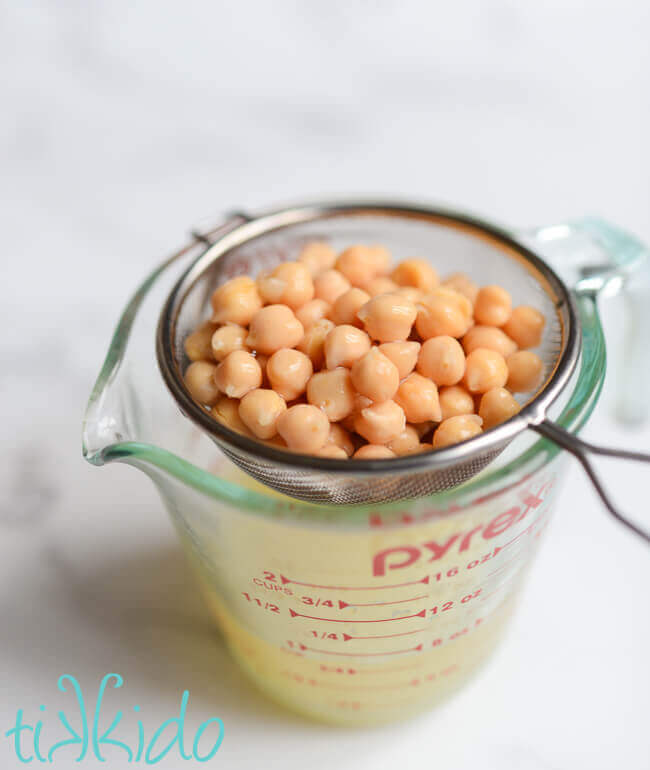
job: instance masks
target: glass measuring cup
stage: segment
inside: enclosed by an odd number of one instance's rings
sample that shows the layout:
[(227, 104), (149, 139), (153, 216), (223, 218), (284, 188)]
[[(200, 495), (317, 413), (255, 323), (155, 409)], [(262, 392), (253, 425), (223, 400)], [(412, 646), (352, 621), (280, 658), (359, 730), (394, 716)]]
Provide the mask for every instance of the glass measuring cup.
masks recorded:
[[(565, 457), (549, 442), (525, 438), (516, 440), (485, 472), (465, 485), (437, 496), (387, 505), (345, 507), (307, 505), (268, 491), (237, 470), (178, 410), (159, 377), (154, 355), (154, 334), (162, 302), (183, 266), (201, 250), (201, 244), (242, 221), (238, 215), (210, 235), (196, 234), (195, 243), (164, 264), (147, 279), (125, 311), (89, 404), (84, 431), (85, 458), (98, 465), (117, 459), (144, 470), (157, 484), (211, 608), (235, 657), (263, 691), (297, 711), (322, 720), (347, 724), (390, 721), (427, 708), (460, 686), (495, 648), (556, 499)], [(557, 270), (581, 288), (576, 295), (583, 336), (583, 358), (551, 416), (574, 433), (584, 424), (597, 400), (605, 373), (605, 349), (595, 301), (598, 290), (614, 290), (643, 249), (634, 239), (598, 221), (585, 221), (521, 234), (537, 250), (552, 251)]]

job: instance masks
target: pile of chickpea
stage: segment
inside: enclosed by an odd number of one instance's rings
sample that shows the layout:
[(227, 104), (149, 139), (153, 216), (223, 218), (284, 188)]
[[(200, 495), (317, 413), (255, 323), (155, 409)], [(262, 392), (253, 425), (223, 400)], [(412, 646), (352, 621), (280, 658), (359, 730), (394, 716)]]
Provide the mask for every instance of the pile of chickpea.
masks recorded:
[(255, 279), (248, 276), (236, 277), (216, 289), (211, 298), (213, 316), (185, 339), (185, 351), (191, 362), (185, 373), (185, 384), (192, 397), (223, 425), (244, 435), (292, 451), (330, 458), (389, 458), (445, 447), (471, 438), (515, 415), (521, 408), (512, 394), (534, 391), (540, 384), (544, 364), (531, 349), (540, 344), (545, 323), (544, 315), (530, 306), (513, 307), (509, 293), (497, 284), (479, 288), (467, 275), (456, 273), (441, 281), (435, 269), (425, 259), (406, 259), (391, 269), (390, 253), (382, 246), (354, 245), (337, 254), (327, 242), (307, 243), (295, 262), (286, 262)]

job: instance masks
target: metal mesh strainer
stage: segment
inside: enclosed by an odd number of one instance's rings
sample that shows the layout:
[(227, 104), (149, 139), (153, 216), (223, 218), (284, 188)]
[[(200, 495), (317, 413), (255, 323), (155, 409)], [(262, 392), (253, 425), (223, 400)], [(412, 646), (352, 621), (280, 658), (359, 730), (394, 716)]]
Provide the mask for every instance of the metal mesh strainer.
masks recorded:
[[(206, 250), (181, 276), (163, 307), (158, 330), (157, 353), (162, 375), (184, 414), (206, 432), (234, 463), (263, 483), (290, 496), (315, 503), (336, 504), (364, 504), (419, 497), (455, 487), (481, 471), (521, 432), (530, 427), (576, 454), (586, 468), (610, 511), (621, 518), (599, 485), (584, 452), (593, 448), (545, 420), (546, 411), (568, 382), (580, 354), (581, 336), (574, 302), (567, 287), (541, 258), (492, 225), (456, 213), (408, 205), (357, 202), (313, 205), (285, 209), (252, 219), (241, 216), (239, 225), (212, 242), (206, 239)], [(480, 284), (497, 283), (509, 290), (517, 303), (536, 306), (548, 319), (542, 344), (537, 350), (544, 363), (544, 384), (516, 417), (464, 443), (432, 452), (383, 460), (343, 460), (294, 454), (252, 440), (221, 425), (192, 400), (183, 383), (182, 373), (187, 364), (183, 348), (183, 341), (209, 313), (209, 297), (216, 286), (239, 274), (256, 274), (283, 261), (295, 258), (303, 245), (310, 240), (328, 240), (337, 250), (356, 242), (380, 243), (388, 247), (396, 260), (415, 255), (429, 259), (441, 274), (464, 271)], [(630, 458), (650, 461), (650, 456), (597, 450)]]

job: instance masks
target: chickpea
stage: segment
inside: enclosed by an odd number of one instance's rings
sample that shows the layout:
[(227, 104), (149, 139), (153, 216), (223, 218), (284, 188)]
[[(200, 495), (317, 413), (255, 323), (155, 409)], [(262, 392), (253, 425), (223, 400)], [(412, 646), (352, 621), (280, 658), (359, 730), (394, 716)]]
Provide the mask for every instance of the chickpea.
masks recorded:
[(286, 442), (282, 439), (280, 435), (277, 434), (270, 439), (262, 442), (269, 446), (286, 451), (292, 451), (287, 447)]
[(463, 336), (471, 326), (471, 304), (464, 295), (445, 287), (438, 287), (423, 297), (419, 304), (415, 326), (418, 333), (423, 340), (442, 335), (457, 338)]
[(379, 244), (376, 244), (369, 246), (373, 256), (373, 260), (376, 268), (376, 275), (385, 275), (389, 272), (392, 257), (389, 250), (385, 247)]
[(349, 456), (344, 449), (339, 446), (330, 443), (313, 453), (317, 456), (338, 459), (348, 459)]
[(258, 388), (247, 393), (241, 400), (239, 406), (239, 416), (248, 429), (258, 438), (266, 440), (273, 438), (277, 432), (277, 421), (280, 416), (287, 408), (284, 399), (272, 390)]
[(438, 286), (426, 295), (424, 296), (432, 296), (446, 299), (453, 303), (459, 310), (471, 320), (472, 320), (473, 308), (472, 304), (466, 296), (461, 293), (449, 288), (445, 286)]
[(192, 398), (199, 403), (211, 406), (215, 404), (220, 395), (220, 393), (214, 378), (217, 367), (215, 364), (204, 361), (197, 361), (191, 363), (185, 371), (184, 382)]
[(301, 396), (305, 391), (307, 384), (313, 373), (312, 363), (309, 357), (300, 351), (288, 348), (282, 348), (274, 353), (269, 359), (267, 364), (266, 373), (272, 388), (287, 401), (291, 401)]
[(481, 399), (478, 415), (483, 419), (483, 428), (487, 430), (497, 425), (506, 421), (515, 415), (520, 411), (521, 407), (509, 391), (504, 388), (494, 388), (484, 393)]
[(280, 415), (277, 421), (277, 431), (286, 443), (289, 449), (306, 453), (312, 453), (322, 448), (325, 444), (329, 434), (330, 424), (325, 414), (317, 407), (307, 404), (299, 404), (289, 408)]
[(477, 348), (466, 357), (466, 369), (463, 383), (471, 394), (482, 394), (495, 387), (501, 387), (505, 385), (508, 378), (508, 366), (503, 356), (495, 351), (484, 348)]
[(424, 422), (412, 424), (412, 426), (416, 431), (420, 439), (424, 436), (429, 432), (430, 432), (434, 425), (434, 421), (424, 421)]
[(545, 326), (545, 319), (542, 313), (535, 309), (529, 306), (519, 306), (514, 308), (509, 320), (504, 324), (503, 329), (506, 334), (515, 341), (518, 346), (522, 348), (531, 348), (536, 347), (541, 343), (543, 331)]
[(396, 457), (395, 453), (385, 446), (369, 444), (365, 444), (358, 449), (353, 456), (354, 459), (388, 459)]
[(307, 331), (311, 325), (320, 320), (327, 317), (331, 310), (330, 305), (321, 299), (314, 299), (306, 303), (295, 312), (296, 317), (300, 322)]
[(262, 370), (256, 358), (246, 351), (240, 350), (234, 350), (217, 366), (214, 376), (214, 380), (219, 390), (229, 397), (234, 398), (242, 398), (245, 394), (254, 389), (259, 388), (262, 383)]
[(437, 272), (426, 260), (417, 258), (411, 258), (403, 261), (395, 267), (391, 275), (392, 280), (401, 286), (408, 286), (417, 288), (423, 292), (428, 293), (439, 284), (439, 277)]
[(356, 415), (354, 424), (356, 432), (372, 444), (386, 444), (395, 439), (406, 429), (406, 418), (403, 410), (395, 401), (389, 400), (380, 403), (376, 403), (363, 409)]
[(249, 334), (245, 342), (250, 348), (265, 354), (269, 355), (282, 348), (291, 348), (298, 344), (303, 337), (304, 331), (302, 324), (298, 321), (293, 312), (288, 306), (281, 304), (271, 304), (257, 311), (250, 323)]
[(312, 242), (305, 245), (301, 251), (297, 261), (306, 265), (313, 277), (324, 271), (332, 268), (336, 262), (337, 256), (336, 252), (327, 242)]
[(509, 320), (512, 310), (512, 306), (510, 294), (506, 290), (499, 286), (495, 285), (491, 285), (480, 288), (474, 306), (474, 317), (477, 323), (489, 326), (502, 326)]
[(332, 307), (329, 316), (332, 321), (336, 324), (344, 324), (357, 326), (361, 326), (361, 322), (357, 317), (357, 313), (360, 308), (370, 300), (370, 295), (361, 289), (357, 288), (352, 288), (340, 296), (336, 301)]
[(545, 369), (541, 358), (528, 350), (541, 344), (546, 318), (535, 308), (523, 305), (513, 309), (510, 294), (498, 284), (479, 288), (465, 273), (452, 273), (442, 281), (426, 258), (408, 258), (390, 269), (390, 253), (382, 246), (354, 245), (337, 254), (329, 243), (307, 242), (294, 262), (283, 262), (256, 280), (242, 275), (218, 287), (211, 296), (213, 315), (185, 339), (185, 352), (191, 363), (184, 376), (187, 389), (199, 404), (211, 408), (211, 415), (224, 426), (283, 449), (331, 458), (389, 458), (427, 451), (466, 440), (516, 415), (521, 408), (512, 394), (537, 389)]
[(355, 393), (354, 400), (354, 412), (357, 413), (363, 409), (368, 407), (372, 405), (373, 400), (364, 395), (359, 393)]
[(320, 408), (328, 418), (330, 422), (338, 422), (352, 413), (354, 406), (354, 393), (349, 370), (342, 366), (332, 370), (315, 373), (307, 383), (307, 398), (309, 403)]
[(221, 395), (211, 410), (211, 414), (213, 418), (228, 428), (234, 431), (250, 437), (253, 435), (242, 421), (239, 415), (239, 399)]
[(420, 439), (417, 431), (412, 425), (406, 425), (405, 429), (399, 436), (388, 443), (388, 448), (398, 456), (401, 456), (415, 453), (419, 451), (420, 443)]
[(257, 281), (258, 292), (266, 304), (284, 304), (295, 310), (311, 300), (314, 295), (314, 287), (311, 274), (307, 267), (299, 262), (285, 262), (278, 265), (271, 273), (260, 276)]
[(395, 401), (403, 408), (408, 423), (419, 423), (430, 421), (438, 422), (442, 419), (437, 387), (432, 381), (414, 372), (402, 382), (395, 396)]
[(351, 367), (354, 362), (366, 354), (371, 346), (370, 339), (365, 332), (351, 325), (343, 324), (332, 329), (325, 338), (324, 349), (326, 365), (328, 369), (334, 369), (339, 366)]
[(340, 423), (343, 428), (351, 434), (353, 439), (355, 431), (354, 421), (357, 415), (362, 409), (372, 405), (372, 400), (358, 393), (354, 392), (353, 401), (353, 407), (351, 413), (343, 419)]
[(213, 361), (213, 356), (211, 346), (211, 339), (216, 329), (216, 325), (210, 321), (205, 321), (193, 332), (185, 339), (184, 346), (185, 352), (190, 361)]
[(397, 294), (383, 294), (373, 298), (358, 311), (358, 318), (362, 321), (367, 332), (372, 338), (381, 342), (389, 342), (406, 340), (410, 335), (412, 326), (417, 316), (417, 309), (414, 303)]
[(370, 298), (381, 294), (398, 292), (400, 287), (396, 283), (386, 276), (381, 276), (374, 278), (365, 285), (364, 288)]
[(354, 394), (352, 404), (352, 411), (338, 423), (350, 434), (350, 438), (353, 442), (357, 440), (359, 441), (363, 441), (362, 437), (357, 437), (354, 427), (354, 420), (361, 410), (366, 408), (368, 406), (372, 406), (372, 400), (352, 391)]
[(321, 368), (325, 360), (324, 345), (326, 337), (335, 327), (334, 323), (327, 319), (321, 319), (308, 328), (303, 337), (297, 345), (297, 349), (304, 353), (311, 359), (314, 369), (317, 370)]
[(262, 387), (266, 388), (271, 387), (267, 377), (266, 368), (268, 364), (269, 356), (258, 352), (255, 352), (255, 357), (262, 371)]
[(434, 433), (433, 438), (433, 448), (438, 449), (462, 442), (472, 438), (482, 433), (481, 425), (482, 421), (480, 417), (476, 415), (461, 415), (449, 418), (441, 423)]
[(400, 379), (397, 367), (376, 347), (372, 347), (363, 357), (356, 360), (351, 368), (351, 375), (352, 383), (358, 393), (376, 402), (386, 401), (393, 398), (399, 386)]
[(221, 324), (229, 322), (244, 326), (248, 325), (255, 314), (261, 309), (263, 304), (254, 280), (248, 276), (239, 276), (228, 281), (214, 291), (211, 298), (211, 302), (213, 310), (212, 322)]
[(302, 395), (296, 398), (287, 401), (287, 406), (289, 407), (301, 404), (307, 404), (308, 402), (306, 398), (306, 394), (303, 393)]
[(457, 272), (450, 275), (442, 281), (442, 285), (446, 287), (454, 290), (463, 295), (474, 305), (478, 294), (479, 288), (467, 275), (461, 272)]
[(394, 363), (398, 370), (400, 380), (404, 379), (412, 372), (415, 367), (421, 346), (420, 343), (413, 341), (386, 342), (378, 346), (381, 353)]
[(462, 415), (472, 414), (475, 409), (474, 400), (471, 394), (461, 386), (457, 385), (441, 388), (439, 392), (439, 399), (441, 410), (441, 415), (443, 421), (451, 417)]
[(498, 327), (477, 324), (470, 329), (462, 339), (462, 344), (466, 354), (470, 353), (477, 348), (485, 348), (493, 350), (499, 353), (505, 358), (517, 350), (517, 344), (506, 334)]
[(344, 250), (339, 256), (336, 263), (336, 269), (344, 275), (353, 286), (362, 287), (367, 284), (374, 278), (387, 272), (390, 261), (390, 255), (385, 248), (378, 246), (355, 245)]
[(236, 350), (247, 350), (245, 340), (248, 333), (245, 328), (236, 324), (229, 323), (217, 329), (213, 334), (211, 338), (211, 348), (214, 359), (220, 362), (224, 360), (230, 353)]
[(465, 355), (460, 344), (455, 338), (443, 335), (425, 340), (420, 350), (417, 363), (417, 371), (422, 375), (430, 379), (438, 386), (449, 386), (457, 384), (462, 378), (465, 372)]
[(395, 289), (393, 293), (396, 293), (412, 302), (417, 305), (421, 300), (424, 295), (422, 291), (414, 287), (408, 286), (402, 286)]
[(346, 456), (351, 456), (354, 452), (354, 444), (348, 431), (343, 428), (339, 423), (332, 423), (330, 426), (329, 435), (326, 442), (326, 446), (330, 445), (334, 445), (344, 451)]
[(351, 288), (351, 284), (344, 275), (337, 270), (330, 269), (321, 273), (314, 278), (314, 282), (315, 297), (323, 300), (332, 306), (337, 299)]
[(356, 435), (355, 432), (354, 421), (356, 416), (356, 412), (354, 410), (339, 422), (340, 426), (352, 435)]
[(534, 390), (538, 387), (543, 373), (543, 363), (540, 357), (531, 351), (523, 350), (513, 353), (507, 360), (508, 377), (507, 378), (507, 388), (512, 392), (522, 393)]

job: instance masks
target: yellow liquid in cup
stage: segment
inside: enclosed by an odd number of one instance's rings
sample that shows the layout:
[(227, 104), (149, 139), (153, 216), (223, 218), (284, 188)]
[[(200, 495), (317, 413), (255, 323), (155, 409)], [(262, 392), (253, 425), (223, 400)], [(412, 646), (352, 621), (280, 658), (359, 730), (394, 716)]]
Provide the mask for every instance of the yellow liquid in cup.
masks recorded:
[[(355, 656), (334, 657), (330, 654), (308, 658), (271, 644), (245, 630), (230, 613), (224, 610), (213, 595), (209, 595), (209, 601), (233, 655), (242, 667), (265, 694), (300, 714), (333, 724), (371, 724), (397, 721), (434, 705), (458, 689), (490, 654), (498, 642), (512, 607), (512, 599), (508, 600), (485, 622), (445, 645), (411, 655), (387, 656), (383, 662), (373, 664)], [(406, 644), (393, 644), (401, 648)]]
[(430, 707), (460, 687), (494, 649), (510, 616), (523, 572), (537, 546), (551, 507), (552, 483), (537, 481), (533, 488), (523, 488), (503, 496), (450, 517), (416, 520), (402, 526), (343, 527), (282, 519), (271, 520), (236, 512), (225, 512), (216, 531), (181, 533), (199, 574), (205, 598), (224, 635), (232, 654), (262, 691), (293, 710), (321, 721), (343, 724), (370, 724), (395, 721)]

